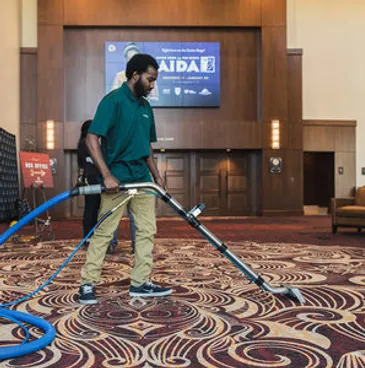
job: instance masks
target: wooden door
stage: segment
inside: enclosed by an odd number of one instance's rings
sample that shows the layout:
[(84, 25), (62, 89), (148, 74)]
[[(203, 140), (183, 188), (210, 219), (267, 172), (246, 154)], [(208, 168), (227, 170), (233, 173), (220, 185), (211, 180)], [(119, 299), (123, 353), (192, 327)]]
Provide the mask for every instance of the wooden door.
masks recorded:
[[(215, 216), (231, 216), (256, 215), (259, 207), (257, 197), (259, 177), (255, 173), (260, 172), (260, 168), (255, 168), (254, 162), (261, 160), (254, 161), (255, 153), (247, 151), (226, 152), (214, 151), (173, 151), (154, 153), (157, 166), (168, 187), (168, 191), (182, 206), (188, 210), (196, 204), (203, 201), (206, 205), (206, 209), (202, 215)], [(71, 217), (82, 217), (85, 199), (81, 196), (71, 199)], [(160, 199), (156, 199), (156, 215), (160, 217), (171, 216), (177, 216), (174, 211)], [(77, 152), (70, 154), (71, 178), (70, 188), (76, 183), (77, 175)]]
[(222, 215), (222, 209), (226, 207), (225, 186), (225, 173), (226, 157), (225, 153), (213, 152), (200, 152), (196, 154), (196, 198), (197, 202), (203, 202), (207, 205), (203, 215)]
[(223, 210), (225, 215), (241, 215), (248, 214), (249, 210), (249, 200), (250, 196), (248, 182), (248, 177), (249, 155), (244, 152), (232, 153), (232, 152), (227, 155), (224, 173), (225, 177), (225, 190), (224, 194), (226, 198), (225, 202), (226, 206)]
[[(190, 170), (189, 159), (189, 153), (181, 151), (181, 152), (175, 151), (177, 152), (159, 153), (155, 153), (155, 157), (156, 163), (161, 175), (164, 179), (167, 185), (169, 193), (179, 202), (188, 209), (191, 204)], [(84, 208), (84, 196), (79, 196), (71, 199), (71, 217), (82, 217)], [(157, 216), (175, 216), (176, 214), (169, 206), (159, 199), (156, 199), (156, 212)], [(77, 166), (77, 152), (72, 152), (70, 156), (71, 174), (71, 179), (70, 187), (76, 184), (78, 171)]]
[(249, 198), (251, 194), (250, 186), (248, 184), (250, 153), (243, 151), (229, 153), (225, 152), (212, 151), (210, 152), (200, 152), (196, 154), (196, 200), (199, 202), (204, 202), (206, 205), (205, 215), (220, 215), (229, 216), (246, 215), (252, 212)]
[[(183, 207), (187, 208), (190, 206), (191, 198), (190, 173), (189, 153), (183, 151), (179, 152), (156, 153), (155, 156), (156, 162), (161, 175), (165, 181), (170, 195), (180, 203)], [(159, 199), (156, 205), (156, 212), (157, 216), (177, 216), (176, 212), (170, 207)]]

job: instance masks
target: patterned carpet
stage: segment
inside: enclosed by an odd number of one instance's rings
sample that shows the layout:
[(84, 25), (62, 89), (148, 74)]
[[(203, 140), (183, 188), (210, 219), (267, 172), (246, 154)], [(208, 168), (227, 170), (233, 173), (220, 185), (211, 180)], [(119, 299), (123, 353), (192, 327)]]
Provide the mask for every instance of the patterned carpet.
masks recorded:
[[(163, 298), (131, 298), (127, 295), (131, 260), (128, 241), (121, 242), (116, 254), (107, 256), (103, 271), (103, 280), (97, 289), (100, 302), (97, 306), (78, 306), (77, 293), (80, 268), (85, 258), (85, 250), (81, 250), (50, 286), (43, 292), (16, 308), (42, 317), (54, 324), (58, 334), (52, 345), (39, 352), (20, 358), (0, 362), (0, 367), (70, 367), (74, 368), (125, 367), (147, 368), (164, 367), (297, 367), (327, 367), (346, 368), (365, 367), (365, 250), (360, 247), (329, 246), (325, 247), (303, 244), (261, 243), (238, 241), (226, 243), (229, 247), (274, 286), (285, 284), (298, 286), (308, 302), (302, 306), (284, 297), (275, 297), (259, 290), (220, 254), (203, 240), (181, 239), (156, 239), (154, 281), (174, 288), (174, 295)], [(34, 245), (6, 243), (1, 250), (0, 273), (0, 301), (7, 302), (16, 299), (34, 290), (52, 274), (77, 245), (77, 240), (70, 239), (62, 241), (49, 241)], [(4, 345), (20, 341), (23, 333), (16, 325), (2, 321), (0, 329), (0, 344)], [(40, 336), (38, 328), (30, 328), (31, 336)]]

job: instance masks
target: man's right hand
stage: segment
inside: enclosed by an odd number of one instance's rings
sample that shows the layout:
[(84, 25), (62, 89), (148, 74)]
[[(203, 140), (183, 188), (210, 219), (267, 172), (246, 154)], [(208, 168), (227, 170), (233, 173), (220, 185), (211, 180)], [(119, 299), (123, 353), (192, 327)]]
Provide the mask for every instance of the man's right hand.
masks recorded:
[(107, 193), (117, 193), (119, 190), (119, 182), (114, 176), (110, 175), (107, 176), (103, 178), (105, 179), (103, 179), (106, 192)]

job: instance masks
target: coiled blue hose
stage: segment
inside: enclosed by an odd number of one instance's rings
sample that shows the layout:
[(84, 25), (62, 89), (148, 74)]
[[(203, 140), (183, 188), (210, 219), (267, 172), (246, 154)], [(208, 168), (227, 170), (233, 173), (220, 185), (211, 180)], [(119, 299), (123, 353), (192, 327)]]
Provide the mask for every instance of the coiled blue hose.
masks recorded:
[[(33, 292), (15, 301), (4, 304), (0, 304), (0, 317), (7, 319), (19, 325), (24, 330), (25, 336), (24, 341), (18, 345), (0, 348), (0, 360), (12, 358), (28, 354), (42, 349), (53, 341), (56, 335), (56, 331), (52, 324), (38, 317), (20, 312), (9, 310), (2, 308), (17, 304), (29, 299), (50, 284), (61, 271), (70, 261), (76, 253), (104, 220), (111, 215), (116, 208), (114, 208), (103, 215), (96, 224), (74, 250), (53, 275), (43, 284)], [(60, 194), (41, 205), (16, 223), (0, 236), (0, 246), (2, 244), (24, 226), (38, 216), (50, 208), (60, 203), (65, 200), (78, 195), (83, 194), (87, 195), (100, 193), (103, 189), (99, 186), (94, 188), (86, 188), (80, 193), (78, 188)], [(29, 323), (38, 327), (44, 331), (44, 336), (39, 339), (29, 342), (29, 333), (27, 329), (21, 322)], [(148, 193), (155, 194), (153, 191)]]
[[(16, 301), (0, 305), (0, 317), (7, 319), (19, 325), (25, 331), (25, 340), (19, 345), (0, 348), (0, 360), (12, 358), (20, 356), (40, 350), (51, 343), (54, 339), (56, 335), (56, 331), (52, 324), (38, 317), (21, 312), (4, 309), (3, 307), (17, 304), (30, 298), (49, 284), (65, 266), (70, 261), (73, 256), (80, 248), (88, 237), (90, 237), (94, 230), (99, 224), (99, 222), (82, 241), (79, 245), (72, 253), (51, 278), (35, 291), (28, 295)], [(66, 191), (47, 201), (20, 220), (0, 236), (0, 245), (1, 245), (25, 225), (50, 208), (71, 197), (78, 194), (77, 192)], [(28, 323), (38, 327), (44, 331), (44, 336), (28, 343), (29, 337), (29, 332), (22, 322)]]
[[(0, 360), (12, 358), (28, 354), (42, 349), (53, 341), (56, 335), (56, 331), (52, 324), (38, 317), (27, 314), (21, 312), (8, 310), (3, 308), (14, 305), (29, 299), (50, 284), (53, 280), (70, 261), (77, 252), (100, 224), (116, 210), (120, 206), (117, 206), (110, 210), (101, 217), (95, 225), (53, 275), (43, 284), (33, 292), (15, 301), (4, 304), (0, 304), (0, 316), (17, 324), (24, 330), (25, 334), (24, 341), (19, 345), (0, 348)], [(92, 188), (85, 188), (80, 194), (79, 187), (74, 189), (60, 194), (46, 202), (34, 210), (22, 219), (0, 236), (0, 246), (21, 228), (46, 210), (69, 198), (82, 194), (89, 195), (100, 193), (104, 189), (99, 186)], [(21, 322), (29, 323), (38, 327), (44, 331), (44, 336), (32, 342), (27, 342), (29, 339), (29, 333), (27, 329)]]
[[(25, 334), (25, 340), (19, 345), (0, 348), (0, 360), (12, 358), (20, 356), (40, 350), (51, 343), (54, 339), (56, 335), (56, 331), (52, 324), (38, 317), (28, 314), (22, 312), (5, 309), (3, 307), (17, 304), (31, 297), (42, 289), (51, 282), (72, 257), (70, 256), (68, 260), (60, 268), (49, 280), (34, 292), (16, 301), (0, 305), (0, 317), (7, 319), (19, 325), (23, 330)], [(67, 191), (60, 194), (41, 205), (16, 223), (0, 236), (0, 245), (1, 245), (25, 225), (50, 208), (71, 197), (71, 191)], [(44, 331), (44, 335), (40, 338), (30, 342), (28, 342), (29, 338), (29, 332), (22, 322), (28, 323), (38, 327)], [(85, 239), (84, 239), (77, 249), (84, 243)]]
[[(20, 325), (26, 332), (26, 340), (22, 344), (13, 346), (5, 347), (0, 348), (0, 360), (12, 358), (28, 354), (39, 350), (50, 344), (54, 339), (56, 334), (55, 329), (52, 324), (38, 317), (28, 314), (22, 312), (7, 310), (0, 307), (0, 316), (4, 318), (8, 319)], [(45, 334), (40, 338), (30, 342), (27, 342), (29, 334), (26, 328), (19, 321), (25, 322), (36, 326), (43, 330)]]

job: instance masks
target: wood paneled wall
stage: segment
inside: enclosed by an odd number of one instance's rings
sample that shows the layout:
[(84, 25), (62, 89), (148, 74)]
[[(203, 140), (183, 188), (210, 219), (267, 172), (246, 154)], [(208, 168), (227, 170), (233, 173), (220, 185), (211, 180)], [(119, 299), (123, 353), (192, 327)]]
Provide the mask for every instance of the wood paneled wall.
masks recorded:
[[(190, 0), (178, 1), (155, 0), (151, 1), (147, 0), (64, 0), (64, 24), (68, 26), (114, 26), (118, 27), (123, 26), (149, 26), (153, 27), (158, 26), (204, 27), (209, 26), (217, 27), (234, 26), (244, 27), (261, 26), (261, 11), (262, 4), (260, 0), (232, 0), (226, 1), (204, 0)], [(277, 1), (279, 8), (286, 1)], [(272, 6), (272, 13), (276, 14), (277, 10)], [(266, 5), (269, 5), (270, 1), (266, 0)], [(268, 18), (272, 18), (272, 14), (268, 14)]]
[[(166, 40), (219, 40), (227, 51), (236, 47), (240, 62), (232, 61), (232, 68), (222, 69), (222, 84), (224, 88), (221, 109), (156, 109), (156, 117), (159, 124), (159, 134), (161, 138), (176, 138), (172, 140), (160, 140), (158, 147), (168, 149), (219, 148), (262, 149), (261, 197), (262, 214), (299, 213), (303, 204), (300, 193), (301, 138), (301, 102), (292, 100), (301, 97), (301, 67), (299, 55), (287, 56), (286, 43), (286, 0), (233, 0), (222, 2), (207, 0), (187, 0), (179, 3), (160, 0), (153, 1), (141, 0), (38, 0), (38, 80), (37, 121), (55, 120), (59, 125), (60, 143), (52, 155), (59, 158), (60, 168), (54, 195), (66, 189), (67, 182), (62, 171), (68, 169), (64, 164), (65, 150), (74, 148), (81, 120), (89, 117), (103, 93), (104, 88), (101, 82), (103, 75), (100, 53), (88, 59), (88, 66), (96, 75), (88, 85), (87, 68), (78, 75), (72, 61), (74, 56), (79, 61), (106, 39), (112, 36), (122, 40), (131, 39), (132, 35), (142, 40), (149, 40), (161, 37)], [(281, 150), (277, 151), (270, 150), (270, 123), (272, 119), (280, 119)], [(268, 159), (274, 155), (280, 155), (284, 162), (284, 169), (281, 175), (268, 175)], [(73, 91), (69, 87), (72, 75), (80, 82)], [(75, 109), (74, 98), (80, 102), (80, 110)], [(45, 142), (39, 142), (39, 147), (45, 151)], [(295, 73), (296, 77), (288, 77), (290, 73)], [(77, 53), (69, 54), (76, 49)]]
[(37, 48), (21, 48), (20, 53), (20, 73), (21, 77), (20, 82), (20, 150), (28, 149), (26, 143), (26, 139), (34, 139), (36, 142), (37, 134)]
[[(303, 150), (306, 152), (335, 152), (335, 197), (348, 197), (353, 195), (356, 184), (356, 121), (348, 120), (303, 120)], [(341, 166), (343, 169), (343, 174), (338, 173)]]
[[(90, 29), (72, 28), (64, 31), (65, 104), (65, 122), (79, 122), (93, 117), (97, 105), (103, 96), (105, 87), (104, 76), (105, 65), (103, 50), (106, 41), (151, 41), (155, 40), (172, 42), (185, 41), (199, 42), (219, 41), (221, 50), (221, 99), (220, 108), (158, 108), (154, 109), (157, 126), (157, 131), (160, 142), (154, 147), (169, 149), (197, 149), (238, 148), (242, 147), (256, 149), (262, 148), (261, 124), (257, 124), (258, 98), (258, 59), (260, 36), (259, 29), (179, 29), (175, 28), (152, 30), (146, 28)], [(68, 131), (67, 149), (76, 147), (78, 131), (73, 134)], [(66, 129), (79, 128), (74, 124), (68, 124)]]

